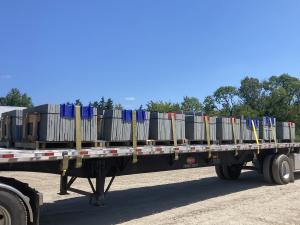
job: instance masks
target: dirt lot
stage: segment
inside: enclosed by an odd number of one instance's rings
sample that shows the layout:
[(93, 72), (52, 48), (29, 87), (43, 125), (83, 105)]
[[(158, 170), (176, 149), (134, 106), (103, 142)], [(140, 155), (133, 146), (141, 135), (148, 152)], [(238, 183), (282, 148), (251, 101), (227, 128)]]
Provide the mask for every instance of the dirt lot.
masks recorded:
[[(117, 177), (108, 196), (104, 207), (93, 207), (88, 204), (88, 198), (73, 194), (62, 196), (57, 195), (59, 184), (59, 177), (54, 175), (29, 173), (0, 173), (0, 175), (12, 176), (29, 183), (43, 193), (45, 204), (42, 209), (41, 225), (88, 225), (111, 224), (216, 224), (229, 224), (300, 224), (300, 175), (296, 175), (296, 183), (283, 186), (269, 186), (264, 183), (261, 177), (254, 172), (246, 171), (242, 174), (241, 179), (237, 181), (222, 181), (217, 178), (212, 168), (203, 168), (199, 169), (193, 169)], [(74, 186), (88, 191), (88, 184), (86, 180), (77, 180)]]

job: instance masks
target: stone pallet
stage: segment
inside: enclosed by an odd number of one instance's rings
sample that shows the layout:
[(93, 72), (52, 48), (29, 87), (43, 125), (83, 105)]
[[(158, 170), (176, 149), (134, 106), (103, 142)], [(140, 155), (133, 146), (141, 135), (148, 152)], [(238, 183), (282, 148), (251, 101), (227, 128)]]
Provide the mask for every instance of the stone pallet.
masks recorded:
[[(33, 125), (29, 122), (24, 121), (23, 128), (28, 127), (29, 129), (26, 129), (27, 133), (24, 136), (24, 141), (34, 141), (57, 142), (57, 141), (64, 142), (70, 142), (75, 141), (75, 118), (69, 118), (61, 116), (60, 105), (56, 104), (47, 104), (22, 110), (24, 119), (30, 115), (34, 114), (38, 116), (38, 128), (30, 128)], [(81, 135), (82, 141), (93, 141), (97, 140), (97, 109), (93, 108), (94, 116), (91, 118), (81, 120)], [(37, 140), (26, 140), (26, 137), (34, 132), (32, 129), (38, 129), (37, 134)]]
[(14, 142), (19, 141), (22, 139), (22, 114), (22, 110), (13, 110), (8, 112), (2, 113), (2, 117), (1, 122), (2, 120), (1, 133), (1, 141), (5, 143), (9, 143), (9, 146), (13, 144)]
[[(133, 142), (131, 141), (103, 141), (105, 142), (105, 146), (108, 147), (114, 147), (129, 146), (133, 146)], [(143, 141), (144, 140), (141, 140), (137, 141), (137, 146), (151, 146), (155, 145), (155, 141), (151, 140), (147, 140)]]
[[(49, 142), (43, 141), (34, 141), (30, 142), (16, 142), (14, 145), (15, 148), (20, 149), (28, 149), (35, 150), (42, 149), (40, 150), (51, 149), (58, 149), (67, 148), (65, 149), (72, 148), (76, 148), (76, 142), (60, 142), (62, 141), (57, 142), (53, 141)], [(98, 141), (84, 141), (81, 143), (81, 147), (84, 148), (92, 148), (103, 147), (107, 147), (104, 142)]]
[(241, 143), (241, 132), (240, 134), (241, 129), (240, 119), (223, 117), (224, 118), (217, 118), (217, 139), (219, 142), (220, 143), (233, 143), (234, 141), (234, 134), (233, 130), (232, 119), (236, 120), (235, 121), (234, 130), (235, 128), (235, 138), (237, 142)]
[[(167, 113), (152, 112), (150, 115), (150, 129), (149, 138), (153, 140), (160, 141), (172, 141), (173, 139), (172, 124), (171, 120), (170, 115), (171, 114)], [(180, 113), (179, 113), (175, 115), (176, 125), (176, 132), (177, 140), (184, 140), (185, 138), (185, 115)]]
[[(242, 119), (241, 122), (241, 140), (244, 142), (255, 142), (256, 140), (255, 133), (253, 128), (252, 121), (251, 119)], [(259, 122), (261, 121), (257, 120), (253, 120), (255, 125), (257, 137), (259, 138), (259, 129), (260, 131)]]
[(8, 148), (13, 146), (13, 143), (9, 141), (0, 141), (0, 147), (4, 147)]
[[(199, 142), (203, 141), (207, 141), (207, 138), (205, 122), (204, 116), (198, 115), (189, 115), (189, 114), (185, 116), (185, 130), (186, 138), (190, 141), (199, 141)], [(216, 140), (216, 117), (209, 117), (208, 120), (210, 137), (210, 141), (215, 142)]]
[(277, 136), (276, 133), (276, 118), (271, 118), (272, 122), (272, 127), (269, 120), (270, 117), (265, 116), (264, 118), (263, 116), (259, 124), (259, 139), (263, 140), (264, 141), (275, 141), (273, 136), (273, 132), (275, 133), (275, 137)]
[(190, 140), (186, 139), (186, 143), (189, 145), (209, 145), (207, 144), (214, 145), (218, 145), (219, 143), (219, 141), (217, 140), (213, 141), (211, 140), (209, 144), (206, 140), (199, 141), (201, 140)]
[[(98, 139), (110, 142), (127, 142), (132, 141), (132, 120), (124, 120), (123, 115), (122, 117), (124, 111), (120, 110), (102, 110), (104, 111), (99, 111), (98, 116), (97, 125)], [(144, 112), (145, 116), (144, 120), (140, 121), (138, 119), (136, 124), (137, 130), (137, 141), (147, 141), (149, 138), (150, 112)], [(127, 111), (128, 115), (132, 113), (131, 111)]]
[(295, 139), (295, 123), (289, 122), (278, 122), (276, 127), (277, 139), (279, 139), (281, 141), (289, 141), (293, 142)]

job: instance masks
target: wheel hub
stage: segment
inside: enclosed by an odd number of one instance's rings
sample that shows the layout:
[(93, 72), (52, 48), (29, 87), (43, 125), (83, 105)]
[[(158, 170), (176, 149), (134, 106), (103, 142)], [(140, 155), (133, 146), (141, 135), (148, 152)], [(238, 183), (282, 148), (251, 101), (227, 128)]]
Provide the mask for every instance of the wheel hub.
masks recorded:
[(11, 225), (11, 216), (9, 212), (2, 206), (0, 206), (0, 225)]
[(290, 175), (290, 167), (288, 162), (287, 161), (283, 161), (281, 167), (282, 167), (281, 170), (281, 174), (284, 179), (288, 179)]

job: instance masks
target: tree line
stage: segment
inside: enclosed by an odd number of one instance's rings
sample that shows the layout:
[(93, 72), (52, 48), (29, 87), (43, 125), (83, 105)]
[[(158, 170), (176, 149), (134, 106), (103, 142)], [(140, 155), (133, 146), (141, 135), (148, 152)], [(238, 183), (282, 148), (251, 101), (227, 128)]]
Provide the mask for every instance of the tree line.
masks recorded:
[[(140, 109), (145, 109), (149, 111), (170, 112), (182, 111), (187, 112), (201, 112), (206, 115), (217, 116), (238, 116), (242, 115), (251, 118), (258, 118), (267, 115), (276, 117), (280, 121), (294, 121), (299, 125), (296, 130), (300, 133), (299, 127), (300, 125), (300, 82), (299, 78), (287, 74), (283, 74), (279, 76), (272, 76), (265, 80), (261, 81), (256, 78), (248, 76), (241, 80), (239, 87), (229, 86), (223, 86), (218, 88), (212, 95), (205, 97), (202, 102), (196, 97), (185, 96), (182, 102), (176, 103), (168, 101), (149, 101), (144, 108), (141, 104)], [(17, 89), (13, 88), (5, 97), (0, 97), (0, 105), (8, 105), (29, 107), (33, 105), (31, 98), (26, 93), (22, 93)], [(98, 101), (90, 102), (91, 105), (100, 109), (123, 109), (122, 104), (115, 104), (111, 98), (106, 99), (103, 97)], [(79, 99), (73, 103), (82, 104)]]

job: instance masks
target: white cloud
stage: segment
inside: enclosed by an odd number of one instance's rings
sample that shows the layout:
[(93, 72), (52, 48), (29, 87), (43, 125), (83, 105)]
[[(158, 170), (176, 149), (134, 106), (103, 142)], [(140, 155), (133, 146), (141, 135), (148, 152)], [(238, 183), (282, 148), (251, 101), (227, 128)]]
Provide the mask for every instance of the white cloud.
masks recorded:
[(0, 75), (0, 78), (3, 79), (11, 79), (12, 77), (12, 75), (6, 74), (2, 75)]
[(134, 97), (125, 97), (125, 100), (128, 101), (135, 101), (137, 99)]

